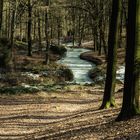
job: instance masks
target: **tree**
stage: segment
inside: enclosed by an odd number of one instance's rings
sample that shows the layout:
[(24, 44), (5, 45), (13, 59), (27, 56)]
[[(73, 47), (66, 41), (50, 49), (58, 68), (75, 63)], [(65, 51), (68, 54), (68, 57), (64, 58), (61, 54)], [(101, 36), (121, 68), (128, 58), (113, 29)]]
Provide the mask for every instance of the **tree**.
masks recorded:
[(32, 45), (32, 38), (31, 34), (32, 26), (32, 9), (31, 2), (32, 1), (28, 0), (28, 36), (27, 34), (28, 38), (28, 56), (29, 56), (33, 55), (31, 53), (32, 49), (31, 51), (32, 47), (31, 49)]
[(3, 0), (0, 0), (0, 30), (1, 32), (2, 22), (3, 10)]
[(139, 94), (140, 88), (139, 90), (140, 70), (140, 1), (138, 0), (129, 0), (128, 20), (127, 33), (127, 40), (126, 57), (126, 61), (125, 59), (126, 64), (125, 69), (126, 67), (125, 74), (124, 88), (123, 103), (122, 108), (117, 120), (123, 120), (131, 118), (131, 117), (140, 113), (139, 108)]
[(105, 86), (105, 90), (102, 104), (100, 108), (100, 109), (107, 108), (108, 108), (115, 105), (114, 92), (115, 88), (116, 72), (116, 68), (117, 54), (118, 40), (119, 28), (120, 18), (121, 0), (113, 0), (112, 7), (112, 13), (111, 17), (109, 33), (108, 46), (108, 55), (107, 62), (108, 60), (107, 67), (107, 73)]
[(9, 68), (11, 61), (11, 57), (12, 53), (11, 55), (12, 50), (11, 52), (11, 46), (10, 41), (6, 38), (0, 38), (0, 53), (1, 51), (0, 58), (0, 71), (3, 72), (1, 71), (5, 72), (11, 70), (9, 69), (10, 67)]
[(16, 9), (17, 5), (17, 1), (16, 0), (12, 1), (11, 5), (12, 3), (12, 9), (11, 22), (11, 32), (10, 41), (12, 49), (13, 49), (14, 39), (15, 28), (15, 24), (16, 12), (17, 12)]
[(49, 44), (50, 46), (49, 41), (49, 21), (48, 12), (49, 8), (48, 10), (49, 4), (49, 0), (46, 1), (46, 6), (47, 8), (45, 14), (45, 31), (46, 45), (46, 59), (45, 63), (48, 64), (49, 62)]

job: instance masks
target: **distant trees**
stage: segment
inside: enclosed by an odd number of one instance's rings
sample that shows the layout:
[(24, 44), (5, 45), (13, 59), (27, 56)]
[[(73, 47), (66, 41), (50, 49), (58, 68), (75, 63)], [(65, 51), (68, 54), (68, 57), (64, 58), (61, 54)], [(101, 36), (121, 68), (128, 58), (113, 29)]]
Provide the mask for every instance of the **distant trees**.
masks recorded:
[(140, 1), (138, 0), (129, 0), (128, 17), (127, 36), (127, 40), (126, 57), (126, 61), (125, 59), (126, 64), (125, 69), (126, 67), (125, 74), (124, 88), (123, 103), (122, 108), (117, 120), (123, 120), (131, 118), (131, 117), (140, 113), (139, 99), (140, 91)]
[(100, 108), (108, 108), (115, 105), (114, 93), (115, 87), (116, 75), (116, 71), (117, 55), (118, 39), (119, 32), (120, 18), (121, 4), (121, 0), (113, 0), (112, 5), (112, 11), (109, 30), (108, 48), (107, 67), (107, 72), (106, 76), (105, 89), (104, 93), (103, 102)]
[[(52, 38), (56, 38), (58, 39), (58, 43), (59, 45), (61, 35), (62, 36), (66, 36), (68, 31), (72, 30), (73, 40), (75, 40), (81, 45), (82, 40), (85, 39), (90, 40), (88, 39), (93, 39), (94, 49), (100, 53), (98, 54), (102, 54), (102, 50), (106, 53), (107, 53), (106, 42), (108, 31), (108, 25), (109, 17), (108, 19), (109, 11), (108, 13), (109, 9), (108, 6), (110, 2), (110, 0), (106, 3), (105, 4), (105, 0), (93, 1), (91, 0), (87, 1), (81, 0), (73, 1), (63, 0), (65, 1), (53, 0), (55, 1), (51, 1), (51, 5), (48, 16), (48, 20), (50, 21), (50, 25), (48, 28), (50, 32), (50, 37)], [(27, 51), (27, 55), (31, 56), (32, 48), (32, 44), (35, 40), (39, 42), (39, 46), (41, 46), (41, 42), (43, 38), (44, 41), (46, 37), (45, 30), (45, 10), (46, 2), (48, 1), (26, 0), (4, 0), (4, 5), (3, 16), (4, 14), (2, 34), (10, 39), (11, 37), (11, 25), (12, 21), (11, 17), (12, 17), (13, 10), (16, 10), (15, 17), (15, 25), (16, 25), (14, 38), (27, 43), (28, 46)], [(16, 3), (17, 9), (13, 8), (13, 3)], [(38, 51), (40, 51), (40, 47), (38, 47)], [(1, 8), (3, 4), (0, 4)], [(100, 11), (98, 15), (97, 16), (98, 11)], [(0, 1), (1, 3), (3, 0)]]
[[(110, 14), (111, 0), (105, 1), (107, 0), (87, 0), (89, 1), (82, 0), (78, 0), (74, 2), (70, 1), (67, 0), (67, 10), (69, 11), (68, 15), (70, 24), (69, 29), (70, 27), (72, 31), (74, 27), (75, 32), (75, 39), (78, 40), (80, 46), (82, 40), (93, 40), (93, 50), (98, 52), (99, 55), (103, 54), (107, 55), (107, 47), (108, 33)], [(73, 11), (75, 11), (74, 14), (75, 20), (72, 19)], [(72, 25), (73, 27), (71, 27)], [(73, 23), (74, 22), (76, 23)]]

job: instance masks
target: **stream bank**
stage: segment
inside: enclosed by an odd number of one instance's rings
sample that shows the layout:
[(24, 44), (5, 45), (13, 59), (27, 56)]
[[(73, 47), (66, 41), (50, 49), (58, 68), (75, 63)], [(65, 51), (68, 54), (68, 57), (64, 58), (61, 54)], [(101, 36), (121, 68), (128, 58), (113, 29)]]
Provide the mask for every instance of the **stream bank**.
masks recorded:
[[(105, 82), (106, 68), (107, 64), (106, 59), (104, 54), (100, 55), (97, 55), (99, 54), (93, 51), (87, 51), (89, 52), (85, 52), (80, 55), (80, 58), (91, 62), (96, 64), (97, 66), (96, 68), (89, 71), (89, 77), (97, 83), (100, 83), (101, 84)], [(125, 52), (124, 48), (119, 48), (117, 51), (117, 60), (118, 58), (117, 65), (117, 70), (116, 74), (117, 72), (116, 78), (118, 83), (123, 83), (124, 79), (125, 65), (124, 67)]]
[[(68, 81), (72, 79), (72, 75), (70, 70), (66, 67), (61, 65), (59, 65), (55, 62), (62, 58), (66, 50), (64, 47), (60, 47), (56, 46), (54, 47), (50, 47), (49, 58), (50, 58), (50, 62), (47, 66), (44, 62), (45, 62), (45, 57), (46, 53), (45, 50), (45, 46), (44, 49), (43, 47), (41, 52), (38, 52), (38, 46), (35, 44), (32, 49), (33, 49), (32, 57), (27, 56), (27, 46), (21, 42), (16, 42), (15, 46), (14, 47), (14, 54), (13, 71), (8, 71), (8, 73), (5, 69), (2, 71), (0, 71), (0, 93), (8, 93), (6, 92), (15, 93), (21, 92), (25, 90), (27, 92), (31, 92), (30, 88), (42, 85), (50, 85), (59, 84), (63, 82)], [(19, 89), (15, 91), (14, 89)], [(27, 88), (28, 86), (28, 90), (26, 90)]]

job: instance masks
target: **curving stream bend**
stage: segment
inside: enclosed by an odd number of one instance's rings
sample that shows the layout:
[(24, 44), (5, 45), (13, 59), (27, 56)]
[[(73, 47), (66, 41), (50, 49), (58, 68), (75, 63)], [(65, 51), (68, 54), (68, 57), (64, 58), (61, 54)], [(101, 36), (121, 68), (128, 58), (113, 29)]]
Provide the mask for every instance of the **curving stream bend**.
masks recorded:
[(58, 63), (68, 66), (72, 71), (74, 76), (74, 81), (73, 79), (72, 83), (79, 84), (89, 84), (94, 82), (89, 78), (88, 74), (89, 70), (95, 67), (96, 65), (92, 63), (85, 60), (80, 59), (80, 57), (79, 57), (81, 53), (83, 53), (89, 51), (88, 49), (78, 48), (67, 48), (67, 52), (65, 57), (58, 61)]

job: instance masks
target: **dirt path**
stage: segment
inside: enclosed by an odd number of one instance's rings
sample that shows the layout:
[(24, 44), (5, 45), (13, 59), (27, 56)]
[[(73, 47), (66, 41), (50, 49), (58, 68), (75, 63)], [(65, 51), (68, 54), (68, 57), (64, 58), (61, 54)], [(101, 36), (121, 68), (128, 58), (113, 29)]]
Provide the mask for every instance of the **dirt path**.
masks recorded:
[(65, 139), (67, 140), (72, 139), (79, 140), (110, 139), (130, 136), (137, 136), (140, 132), (140, 118), (138, 117), (126, 122), (118, 122), (120, 123), (114, 121), (118, 114), (122, 98), (122, 93), (120, 92), (116, 93), (116, 96), (118, 107), (113, 109), (103, 110), (98, 110), (99, 106), (100, 106), (103, 93), (102, 87), (70, 86), (64, 89), (57, 89), (56, 92), (41, 92), (36, 94), (12, 95), (0, 95), (0, 139), (4, 140), (7, 139), (15, 139), (19, 140), (26, 139), (30, 140), (33, 139), (46, 139), (44, 140), (53, 139)]

